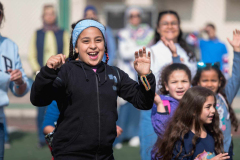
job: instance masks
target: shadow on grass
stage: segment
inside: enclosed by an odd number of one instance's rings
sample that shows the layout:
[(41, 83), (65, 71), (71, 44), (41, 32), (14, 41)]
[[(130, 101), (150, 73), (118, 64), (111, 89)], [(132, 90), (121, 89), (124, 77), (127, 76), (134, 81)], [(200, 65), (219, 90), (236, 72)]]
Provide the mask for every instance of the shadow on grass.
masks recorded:
[(27, 136), (28, 133), (19, 131), (15, 131), (17, 132), (13, 132), (9, 134), (9, 138), (10, 142), (12, 142), (16, 140), (20, 140)]

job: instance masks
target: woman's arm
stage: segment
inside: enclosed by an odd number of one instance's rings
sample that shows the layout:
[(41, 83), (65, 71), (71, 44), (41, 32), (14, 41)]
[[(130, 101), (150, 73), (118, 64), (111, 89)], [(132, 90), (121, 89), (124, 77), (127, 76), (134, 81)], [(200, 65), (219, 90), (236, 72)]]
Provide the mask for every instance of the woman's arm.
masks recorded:
[(15, 68), (14, 70), (10, 69), (8, 71), (10, 74), (10, 78), (11, 82), (10, 84), (10, 88), (13, 94), (18, 97), (22, 97), (23, 96), (29, 91), (30, 87), (27, 76), (26, 75), (22, 67), (22, 65), (20, 57), (18, 53), (18, 48), (16, 44), (14, 44), (14, 56)]

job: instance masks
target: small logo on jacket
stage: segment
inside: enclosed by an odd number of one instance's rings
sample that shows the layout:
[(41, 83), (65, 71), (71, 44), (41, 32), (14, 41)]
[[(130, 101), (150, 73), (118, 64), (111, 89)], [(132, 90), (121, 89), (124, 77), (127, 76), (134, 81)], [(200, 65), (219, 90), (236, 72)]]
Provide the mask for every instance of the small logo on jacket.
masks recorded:
[(108, 75), (110, 80), (114, 80), (112, 81), (114, 82), (112, 87), (114, 91), (117, 91), (117, 85), (118, 81), (116, 77), (117, 76), (115, 76), (111, 74)]

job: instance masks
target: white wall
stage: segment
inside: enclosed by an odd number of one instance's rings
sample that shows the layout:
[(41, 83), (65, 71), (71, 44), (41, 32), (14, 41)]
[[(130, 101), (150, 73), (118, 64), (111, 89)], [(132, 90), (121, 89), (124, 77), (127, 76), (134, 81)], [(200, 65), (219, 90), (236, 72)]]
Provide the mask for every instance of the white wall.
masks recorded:
[(6, 36), (12, 40), (18, 45), (19, 49), (19, 53), (21, 57), (23, 65), (23, 67), (27, 75), (31, 75), (31, 70), (27, 60), (28, 48), (30, 41), (32, 35), (35, 30), (41, 28), (42, 26), (42, 21), (41, 17), (42, 15), (42, 11), (44, 4), (52, 4), (56, 6), (56, 8), (58, 8), (57, 4), (58, 0), (1, 0), (2, 5), (3, 4), (4, 8), (5, 20), (0, 30), (2, 36)]

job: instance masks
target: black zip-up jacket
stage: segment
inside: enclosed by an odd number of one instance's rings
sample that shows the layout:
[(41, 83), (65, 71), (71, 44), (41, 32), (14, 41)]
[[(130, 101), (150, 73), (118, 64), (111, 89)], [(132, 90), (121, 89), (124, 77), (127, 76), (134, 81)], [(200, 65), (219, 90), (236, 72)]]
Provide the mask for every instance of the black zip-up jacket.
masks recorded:
[(48, 68), (47, 66), (43, 67), (37, 75), (35, 81), (32, 86), (30, 99), (32, 104), (36, 106), (45, 106), (50, 104), (52, 100), (56, 100), (60, 111), (60, 115), (57, 124), (57, 128), (53, 138), (53, 150), (52, 152), (55, 160), (80, 160), (90, 160), (88, 159), (103, 160), (114, 159), (113, 154), (112, 145), (117, 134), (116, 131), (116, 122), (118, 118), (117, 109), (117, 96), (119, 96), (131, 103), (137, 108), (143, 110), (147, 110), (152, 108), (155, 94), (155, 78), (153, 74), (148, 75), (147, 79), (152, 88), (147, 92), (140, 80), (138, 83), (130, 78), (127, 74), (118, 68), (111, 67), (102, 62), (98, 66), (96, 74), (91, 67), (84, 63), (79, 61), (71, 61), (64, 64), (60, 69), (56, 70)]

